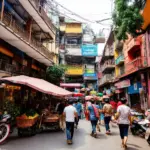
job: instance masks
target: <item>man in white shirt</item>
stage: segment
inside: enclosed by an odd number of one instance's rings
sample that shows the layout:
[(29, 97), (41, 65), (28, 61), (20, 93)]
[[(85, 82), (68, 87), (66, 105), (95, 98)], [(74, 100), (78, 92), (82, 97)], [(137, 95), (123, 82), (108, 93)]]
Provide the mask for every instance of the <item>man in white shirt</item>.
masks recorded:
[(72, 144), (72, 142), (74, 131), (74, 127), (75, 117), (78, 117), (76, 108), (74, 107), (73, 106), (73, 100), (69, 100), (69, 106), (65, 107), (64, 111), (64, 115), (66, 119), (66, 128), (67, 142), (68, 144)]

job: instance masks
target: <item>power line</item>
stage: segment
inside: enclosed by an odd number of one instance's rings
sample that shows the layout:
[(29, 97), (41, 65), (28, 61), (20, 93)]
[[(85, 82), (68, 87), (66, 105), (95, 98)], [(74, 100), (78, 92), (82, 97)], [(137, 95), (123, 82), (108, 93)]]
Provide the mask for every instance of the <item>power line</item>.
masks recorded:
[(92, 21), (88, 19), (83, 17), (76, 13), (63, 6), (63, 5), (59, 3), (54, 0), (49, 0), (47, 1), (52, 3), (50, 4), (54, 3), (58, 8), (58, 6), (62, 8), (68, 12), (72, 15), (73, 15), (81, 19), (91, 23), (95, 23), (95, 21)]

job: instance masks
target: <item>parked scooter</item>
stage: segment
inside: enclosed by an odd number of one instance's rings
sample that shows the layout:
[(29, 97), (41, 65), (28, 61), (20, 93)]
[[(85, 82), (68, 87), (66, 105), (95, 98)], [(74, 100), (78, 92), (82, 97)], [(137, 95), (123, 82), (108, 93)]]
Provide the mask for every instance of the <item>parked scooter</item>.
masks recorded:
[(9, 135), (12, 131), (13, 129), (11, 123), (11, 117), (8, 113), (7, 115), (0, 115), (0, 144), (6, 140)]
[(150, 146), (150, 123), (149, 118), (146, 118), (145, 120), (138, 123), (140, 125), (143, 127), (143, 131), (145, 128), (145, 138)]

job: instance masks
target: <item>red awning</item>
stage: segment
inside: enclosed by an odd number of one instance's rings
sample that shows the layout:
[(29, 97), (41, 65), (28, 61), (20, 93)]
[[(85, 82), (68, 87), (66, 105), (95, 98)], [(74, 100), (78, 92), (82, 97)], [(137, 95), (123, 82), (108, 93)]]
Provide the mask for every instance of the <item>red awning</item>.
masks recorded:
[(72, 95), (72, 93), (62, 88), (48, 82), (42, 79), (35, 78), (22, 75), (20, 76), (16, 76), (4, 78), (1, 78), (0, 80), (7, 81), (9, 81), (13, 83), (25, 85), (30, 87), (34, 89), (43, 93), (52, 95), (57, 96), (68, 96)]
[(78, 83), (60, 83), (61, 88), (62, 87), (73, 88), (77, 88), (82, 87), (82, 84)]

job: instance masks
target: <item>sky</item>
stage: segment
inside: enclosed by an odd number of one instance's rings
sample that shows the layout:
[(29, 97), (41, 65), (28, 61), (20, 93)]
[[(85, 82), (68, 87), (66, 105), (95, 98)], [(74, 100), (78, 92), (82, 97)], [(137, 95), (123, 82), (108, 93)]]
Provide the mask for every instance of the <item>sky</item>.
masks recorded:
[[(111, 16), (112, 5), (111, 1), (113, 0), (81, 0), (55, 0), (67, 8), (83, 17), (94, 22), (97, 20), (101, 20), (106, 18), (110, 18)], [(103, 25), (95, 23), (89, 23), (89, 24), (93, 29), (95, 33), (98, 33), (100, 29), (107, 33), (110, 28), (111, 27), (107, 24), (110, 24), (110, 21), (106, 21), (108, 22), (102, 22), (107, 25)], [(76, 18), (74, 19), (80, 20), (80, 19), (72, 15), (71, 17)], [(83, 21), (82, 19), (81, 21)]]
[[(111, 18), (112, 8), (112, 0), (77, 0), (55, 0), (59, 3), (65, 7), (76, 13), (85, 18), (93, 22), (97, 21), (98, 20), (106, 19), (107, 18)], [(103, 22), (103, 25), (95, 23), (86, 22), (93, 29), (96, 34), (99, 33), (100, 30), (103, 30), (104, 35), (105, 33), (106, 40), (109, 34), (110, 30), (111, 19), (107, 21)], [(98, 49), (98, 54), (101, 56), (104, 48), (104, 44), (99, 44)], [(80, 21), (85, 22), (84, 20), (81, 19), (73, 15), (66, 14), (68, 15), (72, 18), (73, 18)]]
[[(85, 22), (91, 27), (96, 34), (98, 34), (100, 30), (103, 30), (104, 35), (105, 33), (106, 40), (109, 34), (110, 30), (110, 28), (111, 20), (110, 20), (103, 22), (103, 25), (101, 24), (94, 23), (96, 21), (108, 18), (111, 18), (112, 8), (112, 2), (113, 0), (78, 0), (54, 0), (56, 1), (65, 7), (77, 14), (78, 14), (83, 17), (93, 22), (93, 23), (87, 22), (86, 21), (79, 18), (73, 15), (67, 14), (67, 16), (69, 16), (74, 19), (83, 22)], [(104, 48), (104, 44), (99, 44), (98, 47), (98, 54), (101, 56)], [(65, 14), (67, 13), (65, 12), (64, 12)]]

